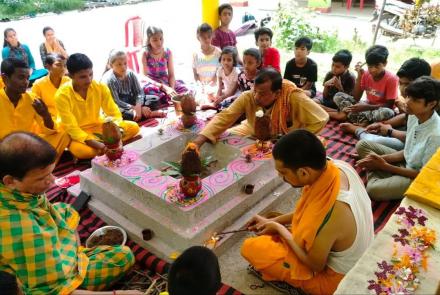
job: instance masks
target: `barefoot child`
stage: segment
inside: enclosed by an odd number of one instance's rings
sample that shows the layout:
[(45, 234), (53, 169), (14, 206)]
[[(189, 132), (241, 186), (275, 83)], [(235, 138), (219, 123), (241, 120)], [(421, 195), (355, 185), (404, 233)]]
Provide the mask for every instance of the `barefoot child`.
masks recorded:
[(147, 95), (155, 95), (159, 97), (162, 103), (166, 103), (174, 96), (178, 94), (182, 94), (188, 91), (183, 82), (183, 81), (175, 79), (173, 56), (170, 49), (164, 48), (163, 44), (164, 42), (162, 29), (151, 26), (146, 29), (147, 35), (147, 45), (142, 57), (143, 74), (148, 78), (145, 86), (144, 87), (144, 93)]
[(356, 146), (357, 151), (361, 159), (357, 163), (358, 166), (368, 170), (368, 182), (366, 188), (371, 199), (379, 201), (398, 199), (402, 199), (405, 192), (413, 180), (422, 168), (430, 159), (440, 146), (440, 118), (435, 110), (438, 106), (440, 101), (440, 81), (427, 76), (422, 76), (409, 84), (405, 91), (406, 95), (407, 109), (408, 116), (407, 123), (407, 132), (404, 149), (399, 151), (377, 143), (364, 140), (359, 141)]
[(431, 69), (429, 63), (423, 59), (417, 58), (411, 58), (404, 62), (398, 71), (400, 96), (396, 104), (401, 111), (400, 114), (388, 120), (371, 124), (364, 128), (348, 122), (339, 125), (343, 132), (354, 134), (357, 138), (366, 140), (381, 144), (396, 150), (403, 150), (406, 137), (406, 126), (408, 115), (406, 112), (406, 107), (405, 90), (410, 83), (419, 77), (424, 76), (429, 76), (431, 73)]
[[(368, 68), (366, 73), (362, 68), (362, 64), (358, 63), (355, 68), (358, 74), (355, 85), (353, 96), (340, 92), (334, 95), (334, 101), (338, 107), (339, 112), (330, 114), (331, 118), (342, 121), (348, 121), (352, 123), (365, 126), (371, 123), (387, 120), (394, 116), (393, 106), (398, 96), (398, 77), (385, 69), (389, 52), (386, 47), (379, 45), (371, 46), (366, 52), (365, 57)], [(366, 92), (367, 101), (362, 103), (361, 99), (364, 91)]]
[(109, 88), (112, 94), (114, 100), (121, 112), (124, 120), (140, 121), (143, 118), (165, 117), (163, 112), (155, 111), (151, 109), (152, 102), (156, 101), (157, 97), (155, 96), (146, 96), (143, 92), (136, 76), (131, 70), (127, 69), (127, 57), (125, 52), (121, 51), (113, 50), (110, 54), (108, 62), (109, 69), (102, 78), (102, 80)]

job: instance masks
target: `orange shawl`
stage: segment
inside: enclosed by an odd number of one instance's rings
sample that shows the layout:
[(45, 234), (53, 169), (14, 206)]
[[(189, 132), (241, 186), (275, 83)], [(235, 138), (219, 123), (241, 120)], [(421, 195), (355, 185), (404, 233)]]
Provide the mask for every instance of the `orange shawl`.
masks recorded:
[[(296, 243), (308, 253), (312, 247), (319, 228), (323, 222), (326, 215), (333, 207), (339, 193), (340, 187), (340, 171), (332, 161), (327, 161), (327, 166), (325, 170), (321, 175), (316, 182), (309, 186), (304, 187), (302, 194), (295, 208), (292, 220), (292, 234)], [(306, 280), (313, 277), (313, 271), (299, 260), (292, 250), (289, 253), (286, 260), (291, 264), (291, 278), (295, 280)]]
[(272, 135), (287, 134), (288, 132), (287, 122), (291, 113), (291, 109), (290, 98), (293, 92), (300, 90), (293, 83), (287, 80), (283, 80), (283, 83), (280, 95), (280, 97), (276, 100), (272, 109), (271, 115)]

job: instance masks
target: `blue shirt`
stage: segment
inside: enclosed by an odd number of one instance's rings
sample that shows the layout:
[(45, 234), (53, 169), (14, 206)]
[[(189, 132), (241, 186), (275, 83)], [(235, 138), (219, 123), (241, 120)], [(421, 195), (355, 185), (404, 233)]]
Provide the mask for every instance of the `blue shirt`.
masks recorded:
[(436, 111), (434, 112), (430, 119), (421, 124), (419, 124), (417, 117), (413, 115), (408, 115), (406, 140), (404, 150), (404, 157), (406, 161), (406, 167), (410, 169), (419, 170), (425, 165), (440, 146), (440, 118)]
[[(17, 53), (14, 57), (25, 61), (31, 69), (35, 69), (35, 62), (33, 57), (28, 46), (24, 44), (20, 44), (20, 47), (22, 47), (26, 53), (28, 59), (24, 60), (24, 57), (21, 53), (17, 52)], [(11, 51), (10, 47), (8, 46), (7, 46), (2, 49), (2, 58), (3, 60), (10, 57)]]

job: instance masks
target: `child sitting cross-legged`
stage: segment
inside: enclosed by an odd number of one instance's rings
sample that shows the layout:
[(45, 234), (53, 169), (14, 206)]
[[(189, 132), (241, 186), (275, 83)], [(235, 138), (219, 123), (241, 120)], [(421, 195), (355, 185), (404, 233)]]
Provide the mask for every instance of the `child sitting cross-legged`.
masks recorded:
[(164, 47), (164, 41), (162, 29), (150, 25), (146, 30), (147, 36), (146, 48), (142, 56), (142, 65), (144, 77), (147, 81), (144, 87), (144, 93), (147, 95), (154, 95), (159, 96), (162, 103), (167, 103), (170, 99), (178, 94), (182, 94), (188, 91), (182, 80), (176, 80), (174, 70), (173, 56), (171, 50)]
[(407, 131), (404, 149), (402, 151), (398, 151), (383, 145), (373, 142), (362, 140), (358, 142), (356, 148), (360, 158), (357, 165), (368, 170), (368, 176), (367, 191), (371, 199), (380, 201), (385, 200), (402, 199), (405, 192), (411, 183), (413, 179), (417, 177), (418, 173), (440, 146), (440, 118), (435, 109), (438, 107), (440, 99), (440, 81), (427, 76), (422, 76), (409, 84), (405, 91), (406, 93), (407, 112), (409, 115), (407, 121)]
[(350, 51), (344, 49), (339, 51), (333, 56), (332, 61), (332, 66), (331, 71), (326, 74), (323, 85), (324, 87), (322, 98), (315, 98), (314, 100), (318, 103), (322, 105), (324, 109), (328, 112), (337, 112), (337, 106), (333, 100), (336, 93), (341, 92), (352, 95), (355, 83), (355, 78), (353, 74), (349, 71), (349, 67), (352, 59), (352, 55)]
[(143, 118), (161, 118), (165, 116), (163, 112), (155, 110), (158, 106), (158, 97), (153, 95), (145, 95), (142, 89), (135, 73), (127, 68), (127, 56), (124, 51), (112, 50), (110, 54), (107, 67), (111, 68), (106, 72), (102, 78), (102, 80), (109, 88), (115, 102), (121, 111), (123, 119), (135, 121), (139, 121)]
[(101, 155), (105, 153), (106, 147), (95, 134), (102, 134), (102, 125), (104, 121), (103, 115), (110, 117), (123, 131), (123, 141), (127, 140), (137, 135), (140, 129), (138, 125), (134, 122), (122, 120), (122, 115), (115, 102), (108, 87), (104, 84), (93, 80), (93, 64), (89, 58), (85, 55), (80, 53), (75, 53), (70, 56), (67, 61), (67, 68), (72, 81), (66, 83), (60, 87), (55, 96), (55, 103), (60, 116), (62, 125), (72, 140), (68, 150), (78, 159), (91, 159), (97, 155)]
[[(347, 121), (359, 125), (367, 125), (374, 122), (379, 122), (389, 119), (394, 116), (393, 106), (398, 96), (398, 77), (385, 69), (389, 53), (386, 47), (379, 45), (371, 46), (366, 52), (365, 57), (368, 68), (368, 72), (363, 71), (361, 63), (357, 63), (355, 69), (358, 72), (354, 90), (353, 96), (340, 92), (336, 93), (333, 100), (338, 107), (339, 112), (334, 112), (330, 113), (330, 118), (342, 121)], [(366, 102), (361, 101), (364, 90), (366, 92), (367, 100)]]
[(348, 122), (342, 123), (339, 126), (342, 131), (346, 133), (353, 133), (357, 138), (375, 142), (386, 146), (396, 150), (403, 150), (406, 136), (406, 127), (408, 116), (406, 113), (406, 102), (404, 97), (406, 88), (411, 82), (422, 76), (429, 76), (431, 73), (431, 69), (429, 63), (423, 59), (417, 58), (410, 58), (404, 62), (397, 72), (397, 76), (399, 77), (399, 88), (400, 94), (396, 104), (401, 113), (390, 119), (385, 121), (372, 123), (365, 128)]

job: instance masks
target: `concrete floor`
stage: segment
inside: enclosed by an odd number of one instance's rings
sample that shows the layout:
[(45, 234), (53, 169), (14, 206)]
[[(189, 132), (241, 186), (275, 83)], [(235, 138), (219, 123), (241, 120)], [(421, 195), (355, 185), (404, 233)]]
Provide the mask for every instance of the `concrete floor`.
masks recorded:
[[(248, 234), (242, 236), (226, 253), (219, 257), (219, 261), (221, 269), (222, 279), (223, 282), (231, 286), (245, 294), (252, 295), (284, 294), (267, 285), (262, 288), (253, 290), (249, 287), (254, 284), (261, 285), (263, 282), (253, 275), (248, 273), (247, 270), (248, 263), (240, 254), (240, 249), (243, 242), (247, 237), (253, 236), (253, 234)], [(292, 211), (299, 194), (293, 195), (271, 210), (282, 213), (287, 213)]]

